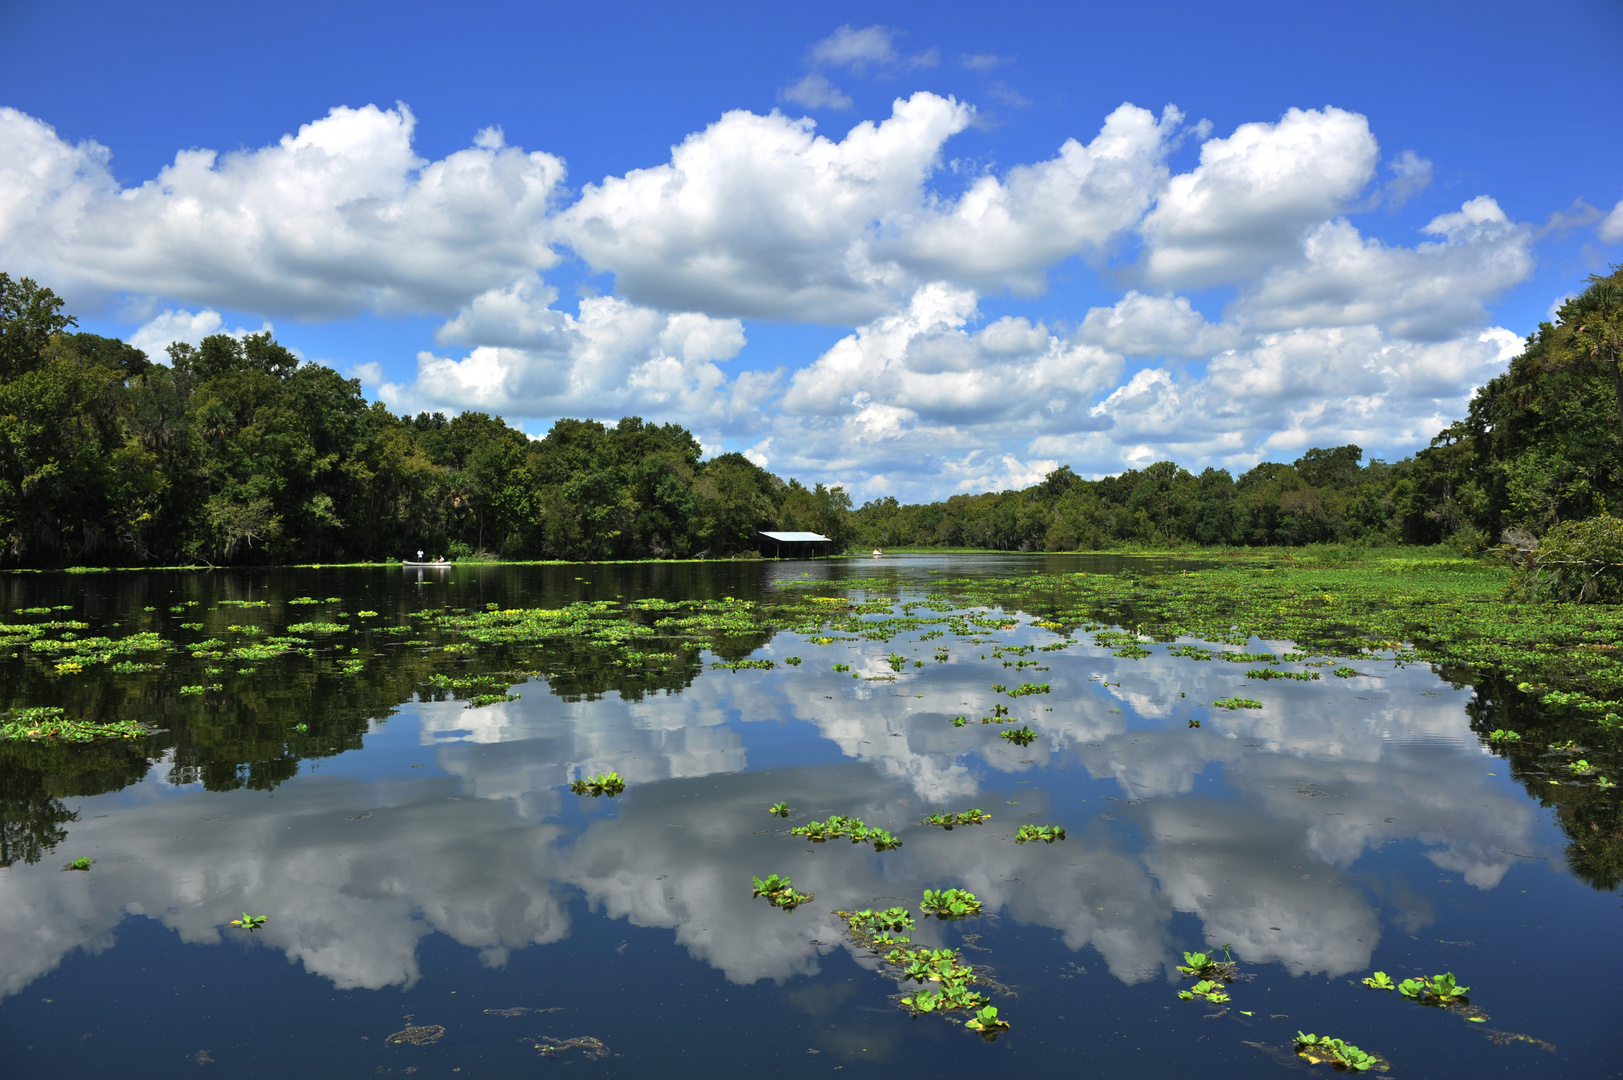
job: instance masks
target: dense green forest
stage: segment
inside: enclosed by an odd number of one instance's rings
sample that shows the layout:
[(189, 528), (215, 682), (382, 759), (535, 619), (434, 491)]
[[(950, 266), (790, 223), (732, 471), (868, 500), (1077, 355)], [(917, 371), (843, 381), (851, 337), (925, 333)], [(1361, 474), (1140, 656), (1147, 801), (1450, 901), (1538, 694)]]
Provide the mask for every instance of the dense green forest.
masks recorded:
[(680, 425), (562, 419), (539, 441), (483, 413), (394, 415), (332, 369), (298, 359), (266, 334), (174, 345), (164, 365), (119, 340), (80, 332), (52, 290), (0, 272), (0, 565), (336, 562), (400, 557), (418, 549), (459, 558), (482, 552), (510, 559), (622, 559), (736, 555), (756, 550), (759, 529), (810, 529), (831, 536), (837, 547), (939, 545), (1005, 550), (1069, 550), (1137, 546), (1496, 542), (1510, 529), (1538, 535), (1560, 522), (1586, 519), (1619, 504), (1623, 401), (1618, 369), (1623, 271), (1615, 270), (1563, 305), (1555, 322), (1540, 324), (1508, 371), (1477, 392), (1467, 414), (1415, 455), (1397, 462), (1365, 461), (1359, 446), (1316, 448), (1290, 463), (1265, 462), (1238, 476), (1211, 467), (1196, 475), (1168, 461), (1094, 481), (1061, 466), (1033, 487), (912, 506), (881, 498), (854, 511), (844, 489), (783, 480), (733, 452), (703, 462), (698, 441)]
[(1063, 466), (1025, 490), (957, 496), (935, 503), (904, 506), (891, 497), (866, 503), (852, 515), (859, 542), (883, 547), (927, 545), (1035, 551), (1202, 545), (1299, 545), (1311, 543), (1429, 544), (1450, 540), (1471, 548), (1500, 542), (1507, 532), (1539, 536), (1558, 523), (1582, 520), (1623, 506), (1623, 388), (1617, 367), (1623, 348), (1623, 268), (1607, 277), (1591, 277), (1584, 291), (1561, 306), (1556, 323), (1542, 322), (1508, 370), (1476, 392), (1466, 416), (1436, 435), (1428, 448), (1398, 462), (1366, 461), (1358, 445), (1311, 449), (1290, 464), (1264, 462), (1237, 477), (1211, 467), (1196, 475), (1167, 460), (1101, 480), (1084, 480)]
[(303, 363), (268, 335), (208, 337), (197, 347), (175, 344), (165, 366), (119, 340), (76, 332), (60, 298), (32, 281), (0, 274), (0, 563), (12, 565), (330, 562), (397, 558), (417, 550), (456, 557), (485, 552), (513, 559), (616, 559), (731, 555), (756, 549), (759, 529), (822, 531), (843, 547), (849, 537), (850, 497), (841, 489), (781, 480), (735, 452), (702, 462), (699, 442), (681, 426), (625, 418), (614, 426), (564, 418), (538, 441), (484, 413), (396, 415), (362, 397), (360, 383), (319, 364)]

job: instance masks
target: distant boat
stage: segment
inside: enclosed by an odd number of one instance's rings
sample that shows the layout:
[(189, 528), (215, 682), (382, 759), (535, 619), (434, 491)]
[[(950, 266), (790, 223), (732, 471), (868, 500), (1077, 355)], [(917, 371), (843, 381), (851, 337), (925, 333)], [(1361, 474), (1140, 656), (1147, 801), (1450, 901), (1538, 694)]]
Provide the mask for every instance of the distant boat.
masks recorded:
[(872, 556), (881, 556), (884, 554), (882, 550), (876, 548), (872, 552)]
[(449, 561), (442, 560), (434, 561), (414, 561), (406, 560), (402, 562), (402, 566), (407, 568), (440, 567), (448, 567), (454, 564)]

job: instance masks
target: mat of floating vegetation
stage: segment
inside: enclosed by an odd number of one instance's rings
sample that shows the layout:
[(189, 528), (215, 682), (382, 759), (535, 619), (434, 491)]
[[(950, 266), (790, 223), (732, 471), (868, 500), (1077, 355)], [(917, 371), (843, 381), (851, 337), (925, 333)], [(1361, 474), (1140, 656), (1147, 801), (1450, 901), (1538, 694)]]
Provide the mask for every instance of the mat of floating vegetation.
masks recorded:
[(409, 1025), (401, 1031), (389, 1035), (385, 1040), (385, 1044), (423, 1046), (430, 1045), (438, 1041), (444, 1036), (446, 1029), (441, 1025), (429, 1025), (415, 1026)]
[(535, 1047), (543, 1057), (553, 1057), (571, 1050), (579, 1050), (584, 1059), (599, 1059), (609, 1056), (609, 1049), (602, 1041), (594, 1037), (584, 1036), (561, 1040), (549, 1036), (545, 1036), (534, 1042)]

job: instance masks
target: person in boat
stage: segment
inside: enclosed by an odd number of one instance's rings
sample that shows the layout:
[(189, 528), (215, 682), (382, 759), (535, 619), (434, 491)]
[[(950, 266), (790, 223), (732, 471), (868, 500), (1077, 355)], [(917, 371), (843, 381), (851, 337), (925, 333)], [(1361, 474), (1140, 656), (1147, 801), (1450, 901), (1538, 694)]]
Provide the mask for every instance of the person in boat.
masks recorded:
[(424, 557), (424, 551), (420, 549), (417, 552), (417, 557), (418, 561), (423, 561)]

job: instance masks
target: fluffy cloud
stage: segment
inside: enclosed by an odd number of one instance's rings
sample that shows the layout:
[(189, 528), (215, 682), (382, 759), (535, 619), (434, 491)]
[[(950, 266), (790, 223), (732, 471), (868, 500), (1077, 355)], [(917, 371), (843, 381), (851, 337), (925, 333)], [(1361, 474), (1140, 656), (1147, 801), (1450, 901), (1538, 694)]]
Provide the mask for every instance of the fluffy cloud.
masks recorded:
[(952, 99), (921, 92), (897, 101), (888, 120), (857, 124), (839, 143), (815, 134), (812, 121), (735, 111), (674, 147), (670, 163), (589, 184), (560, 220), (560, 235), (594, 268), (615, 273), (617, 293), (635, 302), (674, 310), (702, 310), (714, 314), (841, 322), (870, 318), (905, 294), (910, 279), (898, 264), (874, 258), (871, 247), (883, 223), (924, 205), (925, 182), (936, 166), (942, 143), (970, 123), (972, 109)]
[(1199, 286), (1242, 282), (1281, 260), (1295, 256), (1307, 231), (1346, 209), (1373, 178), (1379, 149), (1364, 116), (1329, 107), (1322, 110), (1290, 109), (1278, 123), (1243, 123), (1231, 136), (1205, 141), (1197, 169), (1173, 177), (1140, 227), (1147, 246), (1144, 272), (1149, 281), (1164, 285)]
[(1090, 397), (1108, 386), (1121, 371), (1120, 357), (1090, 345), (1057, 337), (1042, 324), (1007, 316), (972, 332), (967, 326), (978, 313), (975, 294), (938, 283), (919, 288), (904, 309), (858, 329), (794, 375), (782, 399), (783, 414), (773, 427), (779, 443), (793, 449), (787, 461), (825, 460), (835, 475), (871, 480), (891, 471), (941, 477), (959, 472), (958, 482), (972, 484), (995, 477), (1003, 463), (1025, 483), (1036, 477), (999, 448), (1011, 425), (1021, 430), (1086, 426)]
[(812, 109), (825, 108), (844, 110), (852, 107), (854, 100), (844, 93), (820, 72), (811, 72), (782, 91), (780, 95), (783, 100)]
[(1345, 220), (1328, 221), (1312, 230), (1304, 244), (1304, 263), (1274, 269), (1236, 305), (1236, 315), (1262, 330), (1368, 324), (1408, 340), (1435, 341), (1486, 322), (1484, 303), (1526, 278), (1533, 268), (1532, 229), (1511, 223), (1494, 200), (1484, 195), (1465, 203), (1460, 211), (1436, 217), (1423, 232), (1439, 239), (1410, 248), (1392, 247), (1364, 238)]
[(206, 337), (224, 332), (240, 339), (254, 333), (274, 333), (274, 327), (267, 321), (255, 332), (240, 327), (231, 331), (223, 331), (224, 321), (219, 312), (207, 309), (195, 313), (177, 309), (166, 309), (150, 319), (127, 338), (128, 343), (144, 351), (152, 361), (166, 362), (167, 350), (172, 343), (180, 342), (196, 346)]
[(1011, 168), (1003, 178), (984, 176), (954, 203), (926, 215), (907, 229), (899, 245), (906, 253), (906, 263), (918, 273), (996, 288), (1006, 284), (1025, 294), (1040, 292), (1046, 268), (1075, 253), (1103, 254), (1110, 242), (1140, 219), (1168, 174), (1163, 162), (1168, 142), (1183, 120), (1180, 110), (1168, 106), (1159, 120), (1148, 110), (1125, 103), (1108, 116), (1099, 134), (1086, 147), (1074, 139), (1066, 141), (1055, 158), (1038, 164)]
[[(416, 378), (409, 384), (380, 381), (378, 396), (399, 411), (444, 407), (485, 411), (512, 417), (550, 418), (570, 414), (612, 419), (631, 414), (680, 421), (694, 428), (747, 433), (759, 424), (760, 406), (776, 384), (775, 374), (747, 372), (729, 380), (718, 363), (733, 358), (746, 343), (741, 322), (692, 313), (664, 313), (609, 296), (582, 299), (577, 316), (554, 308), (557, 291), (534, 276), (478, 296), (437, 331), (439, 343), (475, 346), (460, 360), (427, 352), (419, 354)], [(378, 371), (362, 373), (377, 384)]]
[(223, 154), (210, 150), (184, 150), (152, 181), (124, 190), (112, 176), (109, 150), (89, 141), (71, 146), (44, 123), (12, 109), (0, 109), (0, 257), (79, 298), (128, 292), (242, 310), (283, 311), (306, 317), (329, 317), (361, 311), (450, 310), (471, 294), (557, 260), (546, 244), (546, 220), (565, 170), (559, 158), (505, 147), (499, 128), (482, 131), (473, 146), (431, 163), (411, 149), (415, 118), (404, 105), (389, 111), (370, 106), (358, 109), (339, 107), (272, 146)]
[(1605, 217), (1597, 227), (1600, 238), (1606, 243), (1615, 244), (1623, 241), (1623, 200), (1620, 200)]
[(1151, 296), (1132, 290), (1113, 306), (1091, 308), (1084, 319), (1078, 335), (1080, 339), (1127, 356), (1207, 356), (1235, 345), (1242, 335), (1236, 326), (1209, 323), (1201, 312), (1194, 310), (1188, 298), (1180, 296)]

